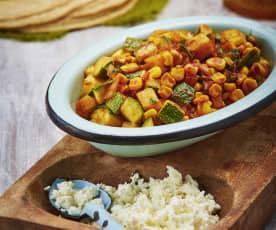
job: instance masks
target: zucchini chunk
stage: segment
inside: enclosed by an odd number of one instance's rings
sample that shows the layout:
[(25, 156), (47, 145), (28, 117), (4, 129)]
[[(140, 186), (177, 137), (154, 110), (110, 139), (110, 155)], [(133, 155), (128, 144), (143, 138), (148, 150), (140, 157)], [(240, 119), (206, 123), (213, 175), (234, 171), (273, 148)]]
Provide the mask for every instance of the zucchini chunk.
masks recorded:
[(99, 124), (111, 126), (120, 127), (122, 123), (122, 118), (119, 116), (112, 114), (109, 110), (109, 109), (102, 107), (98, 107), (100, 108), (95, 109), (91, 116), (91, 121)]
[(88, 95), (94, 95), (95, 98), (98, 104), (103, 104), (105, 101), (104, 96), (105, 98), (105, 87), (101, 87), (97, 89), (95, 89)]
[(127, 37), (123, 45), (123, 47), (130, 51), (135, 51), (143, 44), (143, 40), (135, 38), (129, 37)]
[(94, 72), (94, 76), (104, 78), (108, 77), (107, 76), (107, 69), (108, 65), (112, 63), (112, 57), (110, 57), (102, 56), (95, 64)]
[(167, 100), (166, 100), (164, 104), (158, 114), (159, 119), (164, 123), (168, 124), (169, 123), (174, 123), (182, 120), (183, 116), (185, 115), (184, 111), (180, 108), (178, 104), (174, 103), (173, 101)]
[(178, 101), (187, 105), (191, 103), (194, 97), (195, 93), (195, 89), (187, 83), (184, 82), (179, 84), (174, 88), (172, 95), (172, 98)]
[(138, 92), (136, 95), (140, 103), (143, 107), (144, 110), (147, 110), (155, 107), (155, 105), (159, 102), (159, 98), (157, 96), (155, 91), (151, 88), (147, 88), (143, 90)]
[(128, 97), (124, 102), (120, 109), (120, 111), (125, 118), (129, 121), (133, 123), (140, 123), (143, 117), (144, 112), (142, 107), (137, 100), (133, 99), (135, 98)]
[(113, 82), (113, 81), (114, 80), (110, 79), (106, 81), (94, 87), (93, 86), (92, 92), (88, 95), (94, 95), (95, 98), (98, 104), (103, 104), (105, 101), (105, 92), (106, 86), (107, 86)]
[[(82, 89), (81, 92), (81, 96), (79, 97), (82, 97), (86, 95), (90, 94), (93, 89), (94, 88), (104, 83), (104, 80), (100, 78), (98, 78), (91, 74), (89, 74), (83, 81)], [(94, 96), (92, 95), (94, 94), (90, 95), (90, 96)]]
[(114, 97), (110, 99), (106, 102), (106, 106), (110, 109), (113, 114), (117, 114), (120, 109), (121, 105), (123, 104), (125, 100), (123, 96), (119, 93), (117, 92)]
[(152, 117), (150, 117), (146, 119), (143, 124), (142, 127), (153, 127), (154, 126), (154, 122)]

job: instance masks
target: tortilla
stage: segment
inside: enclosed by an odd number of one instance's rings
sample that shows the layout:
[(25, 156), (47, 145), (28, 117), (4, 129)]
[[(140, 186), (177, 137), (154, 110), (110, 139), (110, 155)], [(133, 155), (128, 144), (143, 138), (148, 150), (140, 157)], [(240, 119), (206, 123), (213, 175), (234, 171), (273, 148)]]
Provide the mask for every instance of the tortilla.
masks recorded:
[(127, 0), (96, 0), (92, 2), (83, 7), (80, 8), (72, 12), (72, 17), (82, 17), (91, 15), (99, 12), (105, 10), (121, 5), (127, 2)]
[(54, 9), (37, 14), (32, 15), (28, 17), (18, 18), (19, 19), (10, 20), (0, 21), (0, 29), (12, 29), (19, 28), (32, 25), (42, 24), (54, 21), (65, 16), (71, 12), (75, 9), (86, 5), (95, 0), (70, 0), (68, 3)]
[(90, 15), (84, 17), (80, 17), (74, 18), (70, 15), (59, 20), (54, 22), (41, 25), (34, 26), (30, 26), (25, 28), (22, 28), (21, 31), (26, 32), (50, 32), (59, 31), (72, 30), (86, 28), (104, 23), (104, 22), (124, 14), (130, 10), (135, 6), (138, 1), (139, 0), (127, 0), (127, 2), (121, 5)]
[(29, 16), (50, 10), (56, 8), (69, 2), (71, 0), (1, 0), (0, 3), (0, 20), (9, 20)]

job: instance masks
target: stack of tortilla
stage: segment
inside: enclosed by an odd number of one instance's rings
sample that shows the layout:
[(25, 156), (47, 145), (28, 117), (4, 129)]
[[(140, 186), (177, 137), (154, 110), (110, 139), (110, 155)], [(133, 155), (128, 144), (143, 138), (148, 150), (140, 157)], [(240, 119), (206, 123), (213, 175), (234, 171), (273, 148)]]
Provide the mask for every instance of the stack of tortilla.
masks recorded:
[(136, 4), (139, 0), (0, 0), (0, 29), (5, 30), (14, 30), (32, 33), (34, 33), (64, 31), (86, 28), (104, 23), (114, 18), (116, 18), (129, 12)]

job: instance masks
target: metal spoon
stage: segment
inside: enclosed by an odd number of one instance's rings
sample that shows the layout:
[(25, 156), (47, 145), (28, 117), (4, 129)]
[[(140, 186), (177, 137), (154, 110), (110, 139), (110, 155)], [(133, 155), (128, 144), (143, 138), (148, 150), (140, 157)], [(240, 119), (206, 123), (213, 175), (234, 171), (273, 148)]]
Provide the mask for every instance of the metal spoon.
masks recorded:
[(56, 208), (59, 212), (61, 212), (63, 216), (73, 219), (80, 219), (82, 216), (86, 215), (90, 216), (93, 220), (97, 222), (100, 226), (106, 230), (124, 230), (124, 229), (119, 223), (115, 221), (111, 215), (107, 211), (110, 207), (111, 203), (111, 199), (107, 192), (104, 191), (94, 184), (90, 182), (82, 180), (71, 180), (73, 183), (73, 189), (77, 189), (80, 190), (86, 187), (96, 187), (99, 193), (98, 197), (100, 197), (104, 205), (104, 209), (99, 205), (90, 202), (86, 204), (81, 213), (70, 213), (65, 209), (58, 207), (55, 203), (55, 199), (51, 198), (53, 190), (58, 190), (58, 189), (57, 185), (67, 180), (63, 179), (57, 178), (52, 185), (49, 192), (49, 199), (52, 206)]

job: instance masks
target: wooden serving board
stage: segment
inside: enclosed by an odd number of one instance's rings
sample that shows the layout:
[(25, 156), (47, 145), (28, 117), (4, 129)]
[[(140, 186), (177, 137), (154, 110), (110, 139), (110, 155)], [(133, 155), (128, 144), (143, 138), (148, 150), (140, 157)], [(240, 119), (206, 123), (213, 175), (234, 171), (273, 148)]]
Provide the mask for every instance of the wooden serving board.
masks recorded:
[(87, 230), (97, 229), (90, 226), (59, 217), (57, 212), (51, 206), (48, 200), (47, 193), (43, 191), (44, 187), (51, 184), (56, 177), (75, 178), (82, 178), (97, 183), (101, 182), (115, 186), (126, 181), (133, 172), (137, 171), (146, 178), (150, 176), (161, 178), (166, 175), (166, 165), (171, 165), (184, 174), (191, 174), (200, 184), (202, 188), (214, 195), (216, 200), (222, 207), (220, 214), (221, 220), (209, 230), (260, 230), (272, 214), (276, 205), (276, 103), (262, 112), (246, 121), (227, 129), (220, 133), (204, 141), (171, 153), (153, 157), (141, 158), (117, 158), (104, 153), (96, 149), (86, 142), (70, 136), (66, 136), (0, 197), (0, 230), (7, 230), (41, 230), (52, 229)]

